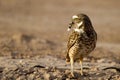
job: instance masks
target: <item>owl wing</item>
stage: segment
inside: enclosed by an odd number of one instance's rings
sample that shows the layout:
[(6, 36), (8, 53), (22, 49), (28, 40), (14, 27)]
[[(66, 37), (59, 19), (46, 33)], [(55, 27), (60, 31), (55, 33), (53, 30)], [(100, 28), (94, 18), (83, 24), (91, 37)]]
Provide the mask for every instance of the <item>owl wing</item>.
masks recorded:
[(75, 44), (78, 37), (78, 34), (75, 32), (73, 32), (69, 37), (68, 43), (67, 46), (68, 49), (66, 57), (66, 62), (70, 62), (69, 53), (70, 48)]

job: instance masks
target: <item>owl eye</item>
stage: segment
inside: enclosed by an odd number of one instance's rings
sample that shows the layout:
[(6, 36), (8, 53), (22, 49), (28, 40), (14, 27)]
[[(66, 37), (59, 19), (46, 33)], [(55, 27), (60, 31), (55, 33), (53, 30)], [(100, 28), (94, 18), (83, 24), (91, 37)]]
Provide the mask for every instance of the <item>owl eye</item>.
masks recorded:
[(71, 26), (75, 23), (73, 22), (68, 25)]
[(70, 29), (71, 27), (72, 26), (67, 27)]
[(74, 24), (74, 22), (70, 23), (73, 24)]

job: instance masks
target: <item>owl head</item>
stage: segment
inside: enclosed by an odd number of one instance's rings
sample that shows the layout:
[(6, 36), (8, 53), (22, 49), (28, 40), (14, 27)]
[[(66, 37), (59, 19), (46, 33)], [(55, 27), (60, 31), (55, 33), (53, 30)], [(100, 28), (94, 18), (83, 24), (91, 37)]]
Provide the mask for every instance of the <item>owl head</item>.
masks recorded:
[(76, 14), (78, 15), (73, 15), (72, 17), (72, 21), (69, 25), (68, 31), (72, 30), (71, 29), (75, 31), (80, 33), (84, 33), (84, 32), (88, 31), (93, 28), (92, 25), (92, 24), (88, 16), (84, 14)]

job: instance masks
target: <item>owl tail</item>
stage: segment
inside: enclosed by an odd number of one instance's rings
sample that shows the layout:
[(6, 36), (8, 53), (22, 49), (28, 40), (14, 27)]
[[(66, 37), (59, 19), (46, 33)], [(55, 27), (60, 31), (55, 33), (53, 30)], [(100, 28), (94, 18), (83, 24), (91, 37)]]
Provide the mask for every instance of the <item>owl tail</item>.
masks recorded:
[(69, 54), (67, 51), (66, 59), (66, 63), (70, 63), (70, 59)]

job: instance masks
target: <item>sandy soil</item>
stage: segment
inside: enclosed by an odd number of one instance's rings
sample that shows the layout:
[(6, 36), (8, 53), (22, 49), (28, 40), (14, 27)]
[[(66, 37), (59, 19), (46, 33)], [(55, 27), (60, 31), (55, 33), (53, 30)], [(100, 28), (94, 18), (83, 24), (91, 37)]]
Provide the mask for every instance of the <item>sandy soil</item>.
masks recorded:
[[(120, 5), (120, 1), (116, 0), (111, 0), (107, 1), (103, 0), (98, 1), (94, 0), (88, 1), (90, 0), (80, 0), (82, 1), (76, 0), (64, 0), (66, 1), (58, 0), (51, 0), (47, 1), (43, 0), (10, 0), (12, 1), (6, 0), (0, 0), (0, 80), (72, 80), (120, 80), (120, 38), (119, 34), (120, 30), (120, 22), (119, 24), (120, 18), (120, 11), (119, 9)], [(72, 15), (76, 14), (78, 13), (86, 13), (91, 19), (94, 27), (97, 32), (98, 36), (98, 41), (96, 49), (87, 57), (84, 60), (84, 74), (82, 77), (79, 73), (80, 68), (78, 63), (75, 64), (75, 76), (73, 79), (70, 75), (70, 64), (66, 64), (65, 61), (65, 57), (66, 45), (69, 33), (66, 31)]]

